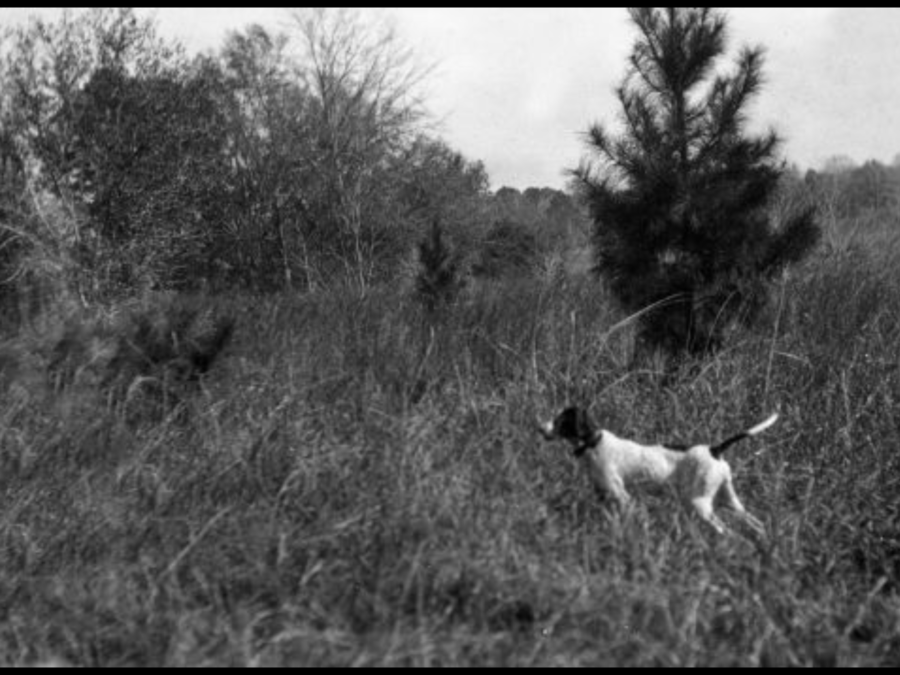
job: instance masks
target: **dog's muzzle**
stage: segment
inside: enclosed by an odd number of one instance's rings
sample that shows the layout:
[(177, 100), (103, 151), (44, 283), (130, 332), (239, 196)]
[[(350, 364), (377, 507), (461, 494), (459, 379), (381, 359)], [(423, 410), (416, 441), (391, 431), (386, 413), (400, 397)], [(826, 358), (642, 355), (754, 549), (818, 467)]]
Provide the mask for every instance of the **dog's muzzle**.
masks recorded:
[(544, 439), (549, 441), (554, 440), (557, 436), (554, 429), (553, 421), (542, 423), (539, 421), (536, 422), (538, 431)]

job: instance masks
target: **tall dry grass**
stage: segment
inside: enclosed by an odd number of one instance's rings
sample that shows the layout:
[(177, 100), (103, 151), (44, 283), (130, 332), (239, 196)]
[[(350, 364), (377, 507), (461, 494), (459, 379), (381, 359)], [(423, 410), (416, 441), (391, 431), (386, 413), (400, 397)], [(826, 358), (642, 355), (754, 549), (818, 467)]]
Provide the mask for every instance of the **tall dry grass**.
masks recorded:
[[(160, 418), (135, 416), (86, 389), (50, 387), (42, 373), (41, 353), (19, 339), (4, 346), (0, 360), (0, 663), (4, 666), (61, 661), (76, 665), (891, 665), (900, 661), (900, 416), (900, 272), (900, 248), (886, 231), (835, 243), (780, 282), (771, 314), (753, 333), (737, 335), (713, 360), (688, 364), (666, 382), (647, 364), (632, 364), (630, 326), (589, 279), (554, 278), (514, 284), (490, 283), (471, 289), (450, 309), (429, 315), (397, 289), (382, 288), (363, 300), (343, 292), (280, 298), (231, 298), (230, 311), (238, 316), (233, 345), (196, 391)], [(777, 409), (783, 415), (771, 433), (734, 450), (730, 457), (743, 501), (769, 528), (769, 542), (715, 537), (665, 490), (642, 492), (633, 514), (612, 516), (563, 448), (539, 442), (533, 420), (572, 400), (587, 405), (604, 426), (638, 439), (718, 439)]]

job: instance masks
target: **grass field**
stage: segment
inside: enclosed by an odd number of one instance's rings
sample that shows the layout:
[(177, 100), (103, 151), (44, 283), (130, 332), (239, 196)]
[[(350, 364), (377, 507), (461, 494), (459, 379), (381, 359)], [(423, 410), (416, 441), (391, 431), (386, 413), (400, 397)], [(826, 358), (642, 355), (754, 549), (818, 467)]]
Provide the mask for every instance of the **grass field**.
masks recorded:
[[(884, 228), (845, 239), (838, 237), (778, 284), (771, 314), (753, 333), (737, 334), (714, 359), (684, 367), (666, 387), (651, 369), (631, 368), (631, 329), (588, 277), (481, 285), (442, 318), (428, 323), (408, 296), (396, 288), (378, 290), (364, 301), (337, 291), (308, 296), (229, 300), (238, 320), (234, 342), (196, 395), (161, 420), (137, 416), (86, 381), (61, 390), (46, 386), (35, 336), (10, 340), (0, 358), (0, 667), (48, 663), (113, 666), (282, 665), (624, 665), (899, 665), (900, 652), (900, 231)], [(539, 441), (533, 422), (571, 401), (587, 405), (603, 426), (635, 439), (716, 440), (780, 410), (777, 426), (730, 452), (738, 493), (769, 530), (768, 542), (716, 536), (664, 490), (640, 492), (637, 509), (623, 517), (611, 515), (563, 447)]]

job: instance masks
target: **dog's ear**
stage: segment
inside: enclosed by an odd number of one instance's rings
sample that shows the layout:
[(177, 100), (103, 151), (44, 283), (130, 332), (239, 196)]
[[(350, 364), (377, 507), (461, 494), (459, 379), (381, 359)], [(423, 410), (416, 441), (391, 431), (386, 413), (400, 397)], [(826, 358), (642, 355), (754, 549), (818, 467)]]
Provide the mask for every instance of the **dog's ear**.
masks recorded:
[(587, 411), (581, 408), (576, 408), (577, 412), (577, 436), (579, 440), (586, 441), (590, 440), (594, 434), (594, 427), (588, 415)]

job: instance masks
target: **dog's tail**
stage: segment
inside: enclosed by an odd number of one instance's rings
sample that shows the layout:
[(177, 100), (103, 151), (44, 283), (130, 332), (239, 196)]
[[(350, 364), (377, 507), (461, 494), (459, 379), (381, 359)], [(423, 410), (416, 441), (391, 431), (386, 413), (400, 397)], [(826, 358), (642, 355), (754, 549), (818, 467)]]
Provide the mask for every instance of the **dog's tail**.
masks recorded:
[(714, 458), (719, 458), (725, 449), (737, 442), (760, 433), (774, 424), (778, 418), (778, 413), (774, 413), (764, 421), (745, 431), (729, 438), (715, 445), (710, 447), (710, 452)]

